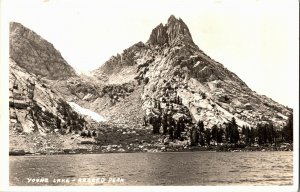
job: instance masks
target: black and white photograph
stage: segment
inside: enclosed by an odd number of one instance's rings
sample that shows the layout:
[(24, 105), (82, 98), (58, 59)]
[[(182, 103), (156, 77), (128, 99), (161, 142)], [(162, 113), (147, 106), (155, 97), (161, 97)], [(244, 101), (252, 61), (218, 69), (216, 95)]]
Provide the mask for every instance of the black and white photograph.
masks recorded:
[(154, 190), (204, 191), (217, 189), (227, 191), (243, 190), (252, 191), (298, 191), (299, 180), (299, 2), (295, 0), (161, 0), (115, 0), (109, 1), (85, 0), (1, 0), (1, 136), (2, 156), (0, 191), (39, 191), (43, 189), (68, 191), (107, 190), (136, 190), (153, 191), (153, 186), (159, 187)]

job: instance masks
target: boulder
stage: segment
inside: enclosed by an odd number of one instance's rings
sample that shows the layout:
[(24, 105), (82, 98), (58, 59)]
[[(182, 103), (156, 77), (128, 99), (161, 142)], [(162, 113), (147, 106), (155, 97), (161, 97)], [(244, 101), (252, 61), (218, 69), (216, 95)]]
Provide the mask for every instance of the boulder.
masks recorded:
[(24, 102), (26, 101), (15, 100), (11, 106), (15, 107), (17, 109), (27, 109), (28, 105), (29, 107), (28, 103)]
[(9, 151), (9, 155), (14, 156), (22, 156), (26, 154), (24, 150), (22, 149), (14, 149)]
[(92, 141), (86, 140), (88, 141), (81, 141), (80, 144), (86, 144), (91, 145), (96, 144)]
[(246, 103), (245, 105), (244, 103), (244, 108), (248, 110), (252, 110), (253, 108), (253, 107), (250, 103)]

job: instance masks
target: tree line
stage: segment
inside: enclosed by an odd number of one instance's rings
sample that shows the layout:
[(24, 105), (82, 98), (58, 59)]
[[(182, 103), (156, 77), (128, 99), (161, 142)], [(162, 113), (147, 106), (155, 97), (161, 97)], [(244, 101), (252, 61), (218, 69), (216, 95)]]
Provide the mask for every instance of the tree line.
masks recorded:
[(214, 125), (211, 129), (205, 128), (203, 122), (199, 121), (191, 130), (190, 138), (192, 147), (193, 146), (200, 144), (201, 146), (208, 145), (212, 142), (217, 145), (221, 143), (233, 144), (236, 145), (240, 144), (248, 146), (253, 146), (254, 144), (263, 145), (275, 145), (282, 142), (291, 143), (293, 142), (293, 116), (291, 115), (288, 119), (287, 124), (281, 129), (275, 129), (275, 128), (272, 122), (264, 123), (258, 123), (255, 128), (247, 126), (243, 126), (239, 130), (234, 117), (225, 126), (220, 126)]
[(275, 145), (282, 142), (291, 143), (293, 142), (293, 115), (289, 116), (287, 123), (282, 129), (276, 129), (271, 121), (267, 123), (258, 123), (256, 127), (243, 126), (239, 129), (234, 117), (227, 123), (218, 126), (214, 125), (210, 128), (204, 127), (204, 122), (200, 120), (195, 124), (192, 123), (190, 119), (185, 118), (184, 116), (179, 118), (178, 120), (173, 119), (171, 115), (164, 114), (161, 116), (156, 116), (150, 117), (148, 122), (144, 116), (144, 125), (151, 124), (153, 129), (152, 130), (152, 134), (158, 134), (160, 133), (169, 135), (169, 139), (173, 141), (174, 139), (183, 140), (182, 132), (188, 131), (190, 139), (190, 145), (194, 146), (198, 145), (202, 146), (209, 145), (212, 143), (216, 145), (223, 143), (235, 145), (240, 145), (253, 146), (254, 144), (263, 145)]

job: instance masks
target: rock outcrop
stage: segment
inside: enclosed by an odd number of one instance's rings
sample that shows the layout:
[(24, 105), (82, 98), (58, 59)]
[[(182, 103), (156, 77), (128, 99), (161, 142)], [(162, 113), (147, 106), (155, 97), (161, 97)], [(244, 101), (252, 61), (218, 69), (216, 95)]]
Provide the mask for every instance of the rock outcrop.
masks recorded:
[(149, 39), (147, 43), (155, 46), (156, 45), (162, 46), (166, 44), (169, 46), (181, 45), (179, 44), (183, 43), (188, 44), (193, 46), (196, 47), (192, 39), (192, 37), (187, 26), (183, 21), (182, 19), (176, 19), (175, 16), (171, 15), (166, 25), (165, 26), (162, 24), (158, 25), (155, 29), (153, 29)]
[(85, 120), (70, 107), (63, 98), (59, 96), (56, 92), (49, 88), (46, 81), (36, 75), (30, 74), (24, 69), (19, 66), (10, 58), (10, 69), (9, 80), (10, 84), (9, 89), (9, 101), (10, 123), (11, 131), (17, 133), (27, 133), (36, 132), (43, 134), (54, 132), (66, 133), (82, 130), (85, 126)]

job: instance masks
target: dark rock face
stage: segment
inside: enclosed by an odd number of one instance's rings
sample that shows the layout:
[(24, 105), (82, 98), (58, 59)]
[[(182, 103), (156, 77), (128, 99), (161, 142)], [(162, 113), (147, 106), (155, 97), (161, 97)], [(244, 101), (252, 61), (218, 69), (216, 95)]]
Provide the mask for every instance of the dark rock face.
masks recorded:
[(189, 43), (193, 45), (195, 45), (193, 42), (191, 35), (187, 26), (179, 17), (179, 19), (175, 18), (176, 17), (172, 15), (168, 20), (168, 22), (165, 26), (162, 24), (158, 25), (155, 29), (153, 29), (149, 39), (147, 43), (151, 44), (152, 45), (160, 45), (168, 44), (169, 46), (173, 46), (181, 42)]
[(166, 27), (163, 26), (163, 24), (158, 25), (155, 29), (153, 29), (149, 39), (148, 42), (153, 45), (165, 45), (163, 44), (168, 43), (168, 37)]
[(178, 19), (176, 19), (173, 15), (168, 19), (167, 28), (167, 32), (170, 46), (174, 45), (180, 41), (187, 42), (185, 43), (190, 43), (194, 44), (192, 39), (191, 35), (187, 26), (180, 18)]
[(59, 52), (55, 49), (53, 45), (45, 40), (34, 32), (19, 23), (12, 22), (10, 25), (10, 57), (20, 66), (24, 68), (29, 72), (50, 79), (64, 79), (69, 77), (76, 76), (74, 69), (66, 62)]

